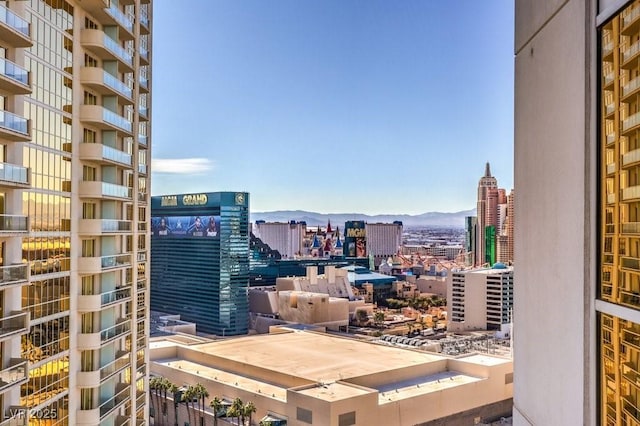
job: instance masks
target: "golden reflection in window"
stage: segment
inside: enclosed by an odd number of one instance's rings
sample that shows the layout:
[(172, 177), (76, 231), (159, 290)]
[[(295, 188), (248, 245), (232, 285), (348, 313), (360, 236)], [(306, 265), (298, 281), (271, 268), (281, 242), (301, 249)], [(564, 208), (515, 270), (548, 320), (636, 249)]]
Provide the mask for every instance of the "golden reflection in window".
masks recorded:
[(36, 324), (32, 324), (31, 329), (29, 334), (22, 336), (22, 357), (32, 363), (36, 363), (50, 357), (69, 349), (69, 317), (65, 316)]
[(68, 357), (64, 356), (47, 362), (29, 370), (29, 381), (21, 386), (21, 405), (27, 407), (33, 407), (53, 398), (58, 394), (69, 389), (68, 377), (69, 379), (69, 366)]
[(35, 193), (23, 192), (23, 214), (29, 216), (29, 225), (31, 231), (68, 231), (66, 224), (71, 218), (70, 198), (48, 193)]
[(70, 270), (70, 243), (69, 238), (63, 237), (56, 237), (46, 238), (25, 238), (23, 241), (22, 253), (23, 261), (30, 263), (30, 271), (32, 276), (36, 275), (61, 272)]
[(44, 317), (64, 312), (69, 310), (70, 283), (69, 276), (64, 277), (59, 277), (41, 281), (32, 282), (31, 285), (22, 287), (22, 309), (29, 310), (31, 321)]

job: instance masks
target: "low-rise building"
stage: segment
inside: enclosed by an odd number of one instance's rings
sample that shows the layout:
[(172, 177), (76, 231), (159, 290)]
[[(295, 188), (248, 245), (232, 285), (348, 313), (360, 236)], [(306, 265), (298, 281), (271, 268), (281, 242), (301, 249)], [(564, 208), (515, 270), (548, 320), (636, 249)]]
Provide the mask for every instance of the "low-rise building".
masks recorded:
[[(438, 420), (447, 424), (473, 424), (487, 418), (507, 416), (511, 413), (513, 386), (512, 361), (506, 358), (476, 354), (454, 358), (340, 337), (318, 332), (277, 328), (271, 334), (249, 336), (190, 345), (167, 338), (151, 341), (151, 373), (168, 379), (178, 385), (202, 384), (210, 392), (204, 406), (209, 407), (209, 399), (216, 397), (228, 403), (236, 398), (254, 403), (257, 410), (253, 418), (256, 423), (265, 418), (275, 419), (289, 425), (315, 424), (332, 426), (345, 425), (417, 425)], [(206, 423), (213, 424), (211, 411), (205, 408)], [(179, 406), (179, 419), (186, 418), (184, 407)]]

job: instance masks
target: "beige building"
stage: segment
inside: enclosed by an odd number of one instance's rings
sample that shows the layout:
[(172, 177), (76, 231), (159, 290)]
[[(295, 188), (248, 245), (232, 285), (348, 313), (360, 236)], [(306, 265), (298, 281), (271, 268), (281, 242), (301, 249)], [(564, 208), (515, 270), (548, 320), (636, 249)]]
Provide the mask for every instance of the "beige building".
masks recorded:
[(331, 297), (326, 294), (297, 291), (280, 291), (278, 294), (278, 311), (279, 319), (293, 323), (307, 324), (325, 327), (334, 330), (339, 330), (341, 327), (346, 328), (349, 324), (350, 312), (349, 299)]
[(316, 266), (308, 266), (306, 276), (302, 277), (281, 277), (276, 279), (276, 291), (285, 291), (289, 290), (296, 291), (301, 291), (326, 294), (333, 297), (346, 298), (350, 300), (354, 300), (355, 296), (348, 278), (348, 271), (344, 269), (340, 269), (333, 266), (325, 266), (325, 274), (319, 275)]
[[(281, 328), (269, 334), (189, 345), (166, 338), (151, 342), (151, 374), (165, 377), (178, 385), (202, 383), (208, 390), (211, 398), (216, 397), (229, 401), (239, 397), (245, 402), (252, 401), (257, 407), (254, 422), (266, 416), (286, 421), (286, 425), (416, 425), (448, 417), (448, 424), (476, 424), (487, 417), (498, 418), (510, 412), (512, 391), (512, 362), (507, 359), (477, 354), (454, 358), (333, 336), (323, 333)], [(207, 422), (212, 423), (210, 410)]]
[(403, 226), (402, 222), (397, 221), (392, 223), (365, 223), (366, 243), (366, 253), (373, 256), (375, 265), (378, 265), (389, 257), (397, 254), (402, 249), (402, 242)]
[[(346, 330), (350, 320), (354, 318), (356, 309), (372, 309), (367, 306), (365, 297), (356, 295), (348, 279), (348, 271), (330, 266), (325, 267), (325, 274), (318, 275), (316, 266), (309, 266), (305, 277), (277, 277), (275, 289), (249, 289), (249, 307), (253, 320), (257, 316), (265, 316), (287, 322), (318, 325), (333, 330)], [(264, 318), (260, 321), (262, 325), (266, 323)], [(262, 333), (266, 331), (263, 327), (259, 327)]]
[(148, 311), (147, 302), (148, 208), (150, 127), (151, 0), (35, 0), (0, 2), (0, 95), (3, 101), (0, 116), (0, 140), (2, 156), (0, 167), (0, 239), (3, 247), (0, 262), (0, 425), (102, 425), (147, 424), (148, 410), (146, 402)]
[(306, 232), (306, 223), (293, 221), (288, 223), (278, 222), (272, 222), (256, 221), (254, 229), (257, 237), (259, 238), (272, 249), (277, 251), (281, 254), (282, 258), (287, 258), (291, 259), (306, 254), (306, 249), (304, 246), (304, 240)]
[(513, 306), (514, 272), (512, 267), (501, 269), (479, 269), (463, 271), (451, 271), (447, 278), (447, 306), (449, 311), (448, 326), (448, 331), (495, 330), (500, 330), (503, 324), (508, 324), (511, 320), (511, 310)]

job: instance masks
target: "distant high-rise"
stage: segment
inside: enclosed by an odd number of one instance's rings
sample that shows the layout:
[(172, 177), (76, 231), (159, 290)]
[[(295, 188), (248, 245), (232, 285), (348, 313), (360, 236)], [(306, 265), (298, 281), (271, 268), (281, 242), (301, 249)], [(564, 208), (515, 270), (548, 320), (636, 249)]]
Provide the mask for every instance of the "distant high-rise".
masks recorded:
[(480, 265), (486, 263), (486, 247), (485, 243), (486, 227), (498, 219), (492, 214), (488, 214), (489, 210), (488, 208), (490, 195), (492, 200), (495, 198), (495, 204), (497, 204), (497, 191), (494, 194), (492, 190), (497, 190), (497, 180), (491, 175), (490, 164), (486, 162), (485, 172), (484, 176), (480, 179), (478, 186), (477, 209), (476, 243), (475, 264)]
[(262, 220), (255, 221), (255, 236), (259, 238), (272, 249), (278, 251), (283, 259), (292, 258), (306, 254), (304, 243), (306, 232), (306, 223), (293, 221), (287, 222), (266, 222)]
[(514, 189), (512, 189), (507, 199), (507, 211), (505, 225), (505, 231), (507, 239), (506, 253), (506, 257), (503, 261), (509, 262), (514, 260), (514, 238), (515, 214), (514, 206), (515, 200), (515, 193)]
[(199, 331), (221, 335), (236, 335), (248, 333), (249, 242), (249, 194), (242, 192), (217, 192), (211, 193), (170, 195), (151, 197), (152, 226), (151, 249), (151, 309), (172, 314), (180, 314), (182, 319), (196, 323)]
[(465, 253), (465, 265), (473, 265), (475, 261), (475, 254), (477, 251), (476, 243), (477, 233), (476, 226), (477, 228), (477, 216), (466, 216), (465, 219), (465, 244), (464, 249)]
[(403, 224), (401, 221), (395, 221), (392, 223), (365, 223), (367, 254), (374, 257), (375, 266), (378, 266), (381, 262), (385, 261), (390, 257), (396, 255), (401, 249), (402, 244)]

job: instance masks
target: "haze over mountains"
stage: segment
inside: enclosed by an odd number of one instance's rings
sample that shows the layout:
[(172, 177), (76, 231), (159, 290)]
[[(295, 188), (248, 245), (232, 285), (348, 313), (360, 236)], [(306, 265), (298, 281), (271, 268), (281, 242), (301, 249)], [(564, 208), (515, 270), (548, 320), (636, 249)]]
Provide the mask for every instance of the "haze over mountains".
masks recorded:
[(390, 223), (394, 221), (402, 221), (405, 228), (424, 227), (439, 227), (464, 228), (464, 218), (467, 216), (476, 216), (476, 211), (474, 209), (451, 213), (435, 212), (429, 212), (417, 215), (409, 215), (405, 214), (397, 215), (390, 214), (372, 215), (368, 215), (360, 213), (331, 213), (327, 214), (298, 210), (273, 211), (269, 212), (251, 212), (251, 221), (262, 220), (269, 222), (288, 222), (292, 220), (299, 221), (305, 221), (308, 226), (325, 226), (329, 220), (333, 226), (343, 227), (345, 222), (351, 220), (362, 220), (371, 223)]

